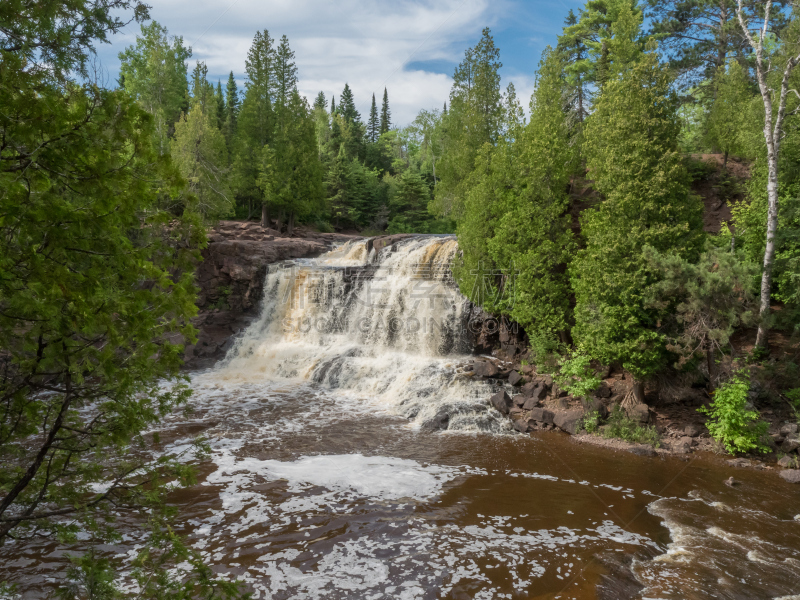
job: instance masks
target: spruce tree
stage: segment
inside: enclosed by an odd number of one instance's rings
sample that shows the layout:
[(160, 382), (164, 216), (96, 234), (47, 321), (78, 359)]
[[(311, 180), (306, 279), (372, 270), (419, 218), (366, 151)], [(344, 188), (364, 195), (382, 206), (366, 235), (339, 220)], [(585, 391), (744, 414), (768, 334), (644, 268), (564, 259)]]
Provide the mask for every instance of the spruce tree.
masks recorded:
[(314, 101), (313, 107), (314, 109), (325, 110), (327, 103), (324, 92), (320, 91), (316, 97)]
[(216, 109), (217, 125), (218, 129), (222, 130), (225, 120), (226, 109), (225, 102), (225, 97), (223, 93), (220, 80), (218, 83), (215, 92)]
[(274, 74), (273, 78), (274, 84), (273, 102), (287, 102), (293, 91), (296, 87), (298, 79), (297, 74), (297, 67), (295, 63), (295, 53), (291, 50), (287, 36), (283, 35), (275, 51), (275, 56), (273, 64)]
[(384, 90), (380, 119), (380, 134), (387, 133), (391, 128), (391, 114), (389, 106), (388, 96), (388, 92), (386, 88)]
[(367, 131), (368, 139), (371, 143), (375, 143), (380, 133), (380, 125), (374, 92), (372, 96), (372, 101), (369, 118), (367, 126)]
[(589, 101), (591, 96), (589, 82), (585, 76), (584, 69), (578, 68), (569, 68), (575, 65), (582, 64), (587, 57), (588, 49), (580, 32), (576, 32), (574, 27), (579, 20), (571, 8), (566, 19), (563, 34), (559, 36), (556, 50), (562, 54), (566, 63), (565, 68), (568, 72), (567, 78), (571, 86), (569, 93), (571, 97), (574, 111), (580, 123), (588, 116)]
[(576, 299), (574, 337), (577, 344), (589, 354), (607, 364), (618, 362), (633, 375), (637, 383), (633, 390), (637, 400), (643, 401), (642, 381), (664, 365), (666, 344), (657, 327), (662, 311), (646, 306), (645, 299), (650, 287), (657, 282), (657, 274), (643, 258), (643, 250), (648, 246), (663, 254), (673, 253), (687, 260), (696, 260), (702, 245), (702, 204), (689, 192), (689, 180), (677, 143), (680, 125), (677, 114), (678, 102), (669, 70), (660, 63), (653, 43), (643, 54), (638, 45), (642, 16), (629, 8), (621, 10), (608, 46), (613, 68), (586, 123), (584, 147), (590, 176), (604, 200), (595, 207), (582, 212), (581, 224), (586, 247), (578, 252), (570, 272)]
[(335, 102), (335, 96), (332, 95), (331, 99), (330, 114), (332, 115), (336, 114), (337, 108)]
[(350, 123), (356, 123), (360, 122), (361, 117), (356, 108), (352, 91), (347, 83), (345, 83), (344, 89), (340, 97), (340, 101), (338, 109), (339, 113)]
[(440, 161), (439, 178), (431, 208), (437, 214), (458, 220), (461, 215), (468, 188), (466, 181), (474, 166), (478, 151), (486, 144), (494, 145), (499, 138), (502, 129), (503, 113), (499, 70), (501, 66), (499, 51), (488, 28), (485, 28), (478, 44), (465, 52), (465, 58), (454, 71), (454, 80), (450, 95), (450, 105), (444, 127), (448, 151)]
[(237, 85), (231, 70), (226, 86), (225, 95), (225, 108), (224, 131), (230, 152), (234, 137), (236, 133), (239, 108), (239, 101)]

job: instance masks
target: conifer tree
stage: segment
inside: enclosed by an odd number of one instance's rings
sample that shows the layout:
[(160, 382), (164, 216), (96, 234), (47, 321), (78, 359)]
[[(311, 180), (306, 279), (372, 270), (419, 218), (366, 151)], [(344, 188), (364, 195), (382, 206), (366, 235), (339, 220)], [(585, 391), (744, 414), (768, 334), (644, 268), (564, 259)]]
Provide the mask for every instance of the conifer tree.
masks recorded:
[(338, 110), (341, 115), (350, 123), (359, 123), (361, 118), (359, 113), (356, 108), (352, 91), (348, 84), (345, 83), (344, 89), (341, 95)]
[(283, 35), (275, 51), (275, 55), (273, 64), (274, 74), (274, 83), (273, 102), (287, 102), (297, 84), (297, 67), (295, 63), (295, 53), (291, 50), (287, 36)]
[(613, 27), (608, 46), (612, 70), (586, 124), (584, 145), (590, 177), (605, 199), (595, 207), (585, 211), (580, 219), (586, 247), (578, 252), (570, 272), (576, 299), (574, 337), (577, 344), (589, 354), (607, 364), (618, 362), (635, 377), (634, 397), (643, 402), (643, 381), (665, 363), (664, 337), (657, 330), (660, 314), (658, 310), (645, 306), (645, 296), (658, 277), (643, 258), (644, 247), (650, 247), (663, 254), (672, 253), (686, 260), (697, 260), (703, 239), (701, 202), (689, 192), (689, 180), (677, 143), (680, 124), (677, 115), (678, 99), (673, 90), (670, 72), (659, 63), (654, 44), (650, 44), (646, 52), (640, 52), (638, 41), (642, 16), (629, 7), (623, 7)]
[(714, 82), (715, 96), (706, 123), (708, 140), (714, 148), (724, 153), (723, 167), (727, 166), (729, 154), (741, 154), (746, 148), (745, 138), (749, 123), (749, 106), (754, 94), (745, 71), (737, 61), (731, 61), (727, 66), (723, 65), (716, 73)]
[(215, 92), (216, 113), (217, 121), (217, 125), (220, 130), (222, 130), (225, 120), (226, 111), (225, 100), (221, 86), (221, 83), (218, 79), (218, 83)]
[(374, 92), (372, 96), (372, 101), (369, 118), (367, 126), (367, 133), (369, 142), (375, 143), (380, 133), (380, 125)]
[(223, 129), (230, 153), (234, 137), (236, 134), (239, 109), (239, 101), (237, 85), (231, 70), (226, 86), (225, 95), (225, 112), (224, 127)]
[(316, 109), (325, 110), (327, 103), (325, 95), (323, 91), (320, 91), (316, 97), (314, 101), (313, 108)]
[(380, 119), (380, 134), (387, 133), (391, 128), (391, 114), (389, 106), (388, 96), (388, 92), (386, 88), (384, 90)]
[(182, 37), (169, 36), (166, 28), (154, 21), (141, 27), (141, 34), (136, 36), (136, 44), (127, 48), (119, 54), (121, 87), (134, 97), (141, 106), (154, 117), (159, 150), (163, 155), (168, 151), (169, 139), (174, 130), (174, 125), (182, 112), (188, 109), (186, 102), (188, 96), (187, 61), (191, 56), (191, 49), (184, 47)]
[(490, 30), (486, 27), (478, 44), (465, 52), (465, 58), (454, 71), (454, 80), (450, 95), (450, 107), (444, 124), (446, 153), (440, 162), (439, 178), (431, 208), (437, 214), (459, 220), (468, 190), (465, 183), (475, 164), (476, 156), (483, 145), (496, 143), (500, 135), (503, 118), (502, 99), (499, 70), (501, 66), (499, 51), (492, 38)]
[(588, 51), (581, 32), (577, 32), (574, 27), (579, 20), (571, 8), (565, 21), (565, 26), (562, 34), (558, 39), (557, 51), (563, 54), (566, 63), (565, 68), (568, 72), (568, 80), (571, 85), (571, 94), (574, 105), (573, 109), (579, 121), (582, 122), (588, 114), (589, 102), (591, 96), (590, 92), (589, 83), (584, 75), (584, 70), (579, 68), (569, 68), (573, 65), (582, 64), (587, 57)]
[(332, 95), (331, 99), (330, 114), (332, 115), (336, 114), (337, 108), (335, 102), (335, 96)]

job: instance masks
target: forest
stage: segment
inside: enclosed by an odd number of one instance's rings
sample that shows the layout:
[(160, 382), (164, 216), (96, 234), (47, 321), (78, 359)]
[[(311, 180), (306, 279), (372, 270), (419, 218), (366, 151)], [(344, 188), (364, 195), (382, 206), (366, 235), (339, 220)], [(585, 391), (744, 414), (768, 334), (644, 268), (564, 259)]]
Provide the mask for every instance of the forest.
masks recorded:
[[(215, 577), (172, 530), (176, 512), (165, 500), (173, 482), (190, 485), (197, 478), (186, 457), (206, 455), (202, 439), (178, 457), (137, 452), (157, 440), (147, 433), (168, 414), (186, 408), (191, 392), (182, 367), (184, 344), (196, 341), (197, 289), (193, 276), (210, 228), (221, 219), (254, 220), (289, 237), (299, 225), (321, 232), (457, 234), (460, 251), (452, 269), (460, 290), (473, 304), (522, 326), (537, 368), (588, 383), (597, 365), (617, 365), (634, 379), (633, 395), (642, 403), (647, 382), (689, 373), (710, 391), (709, 430), (729, 453), (766, 452), (765, 426), (751, 402), (753, 372), (770, 379), (774, 395), (800, 415), (800, 147), (800, 18), (789, 0), (589, 0), (580, 11), (567, 13), (561, 33), (541, 55), (532, 98), (519, 98), (513, 84), (501, 86), (501, 54), (488, 27), (455, 68), (449, 97), (400, 127), (392, 119), (389, 88), (375, 91), (365, 115), (347, 82), (338, 96), (306, 98), (297, 90), (300, 73), (288, 38), (257, 30), (247, 55), (241, 90), (232, 67), (227, 81), (213, 82), (180, 35), (149, 19), (149, 7), (138, 0), (7, 0), (0, 4), (0, 460), (0, 544), (45, 535), (66, 544), (89, 532), (105, 541), (119, 539), (113, 522), (123, 509), (136, 510), (151, 533), (132, 569), (145, 597), (213, 597), (238, 597), (239, 586)], [(120, 53), (120, 77), (114, 86), (102, 86), (93, 67), (94, 48), (133, 22), (140, 26), (135, 43)], [(74, 579), (111, 587), (108, 565), (91, 552), (74, 560)], [(710, 224), (700, 189), (710, 190), (730, 207), (730, 216)], [(164, 565), (189, 564), (192, 580), (171, 581)]]

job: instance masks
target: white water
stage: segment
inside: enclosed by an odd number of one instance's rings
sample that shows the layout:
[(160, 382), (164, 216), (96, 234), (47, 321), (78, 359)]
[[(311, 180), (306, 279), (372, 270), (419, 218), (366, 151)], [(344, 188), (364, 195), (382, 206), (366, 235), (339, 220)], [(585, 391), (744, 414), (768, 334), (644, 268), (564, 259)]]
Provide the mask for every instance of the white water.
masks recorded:
[(281, 380), (298, 382), (309, 381), (372, 402), (419, 425), (446, 413), (450, 430), (508, 430), (507, 422), (486, 403), (493, 390), (487, 383), (471, 381), (469, 373), (459, 372), (456, 364), (467, 359), (468, 345), (465, 300), (451, 280), (449, 265), (458, 247), (454, 237), (425, 236), (413, 238), (368, 255), (366, 241), (351, 242), (316, 259), (283, 263), (274, 267), (266, 276), (263, 307), (259, 319), (238, 339), (215, 376), (231, 384)]

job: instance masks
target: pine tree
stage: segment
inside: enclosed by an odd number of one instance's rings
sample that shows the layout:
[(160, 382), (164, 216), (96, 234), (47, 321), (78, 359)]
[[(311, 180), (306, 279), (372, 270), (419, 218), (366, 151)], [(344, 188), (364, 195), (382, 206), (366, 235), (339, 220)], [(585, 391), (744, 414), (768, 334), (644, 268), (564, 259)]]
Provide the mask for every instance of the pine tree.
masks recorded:
[(478, 151), (486, 144), (495, 145), (500, 135), (503, 124), (503, 112), (499, 70), (502, 65), (499, 58), (499, 51), (494, 42), (490, 30), (485, 28), (479, 43), (465, 52), (465, 58), (454, 71), (454, 80), (450, 95), (450, 106), (444, 125), (447, 150), (440, 162), (439, 179), (431, 207), (434, 213), (456, 219), (460, 218), (468, 188), (465, 183), (474, 166)]
[(696, 260), (702, 245), (702, 204), (689, 192), (689, 179), (677, 143), (680, 124), (677, 114), (678, 102), (669, 70), (661, 65), (653, 44), (644, 54), (638, 49), (641, 15), (628, 8), (622, 10), (614, 25), (608, 47), (612, 69), (586, 125), (584, 145), (590, 177), (606, 200), (582, 213), (581, 222), (586, 247), (578, 252), (570, 271), (576, 298), (574, 337), (577, 344), (589, 354), (607, 364), (619, 361), (638, 381), (633, 392), (638, 401), (643, 401), (642, 381), (663, 365), (665, 360), (665, 342), (657, 327), (662, 311), (645, 306), (645, 296), (658, 278), (642, 256), (646, 246), (662, 254), (672, 253), (688, 260)]
[(359, 123), (361, 118), (359, 113), (356, 108), (352, 91), (347, 83), (345, 83), (344, 89), (340, 97), (340, 101), (338, 109), (339, 113), (350, 123)]
[(287, 36), (283, 35), (275, 52), (274, 64), (274, 85), (273, 102), (287, 102), (293, 91), (296, 88), (298, 79), (297, 74), (297, 67), (295, 63), (295, 53), (291, 50)]
[(369, 119), (367, 126), (367, 133), (369, 142), (375, 143), (380, 133), (380, 125), (376, 103), (375, 95), (373, 93)]
[(564, 57), (566, 63), (565, 67), (568, 71), (568, 79), (572, 89), (570, 90), (574, 105), (573, 109), (579, 121), (583, 122), (588, 114), (590, 96), (590, 88), (582, 69), (567, 69), (572, 65), (581, 64), (587, 57), (588, 49), (581, 35), (576, 33), (574, 27), (578, 21), (577, 17), (571, 8), (565, 22), (564, 33), (559, 37), (557, 49)]
[(391, 114), (389, 106), (388, 96), (388, 92), (386, 88), (384, 90), (380, 119), (380, 134), (387, 133), (391, 128)]
[(224, 127), (223, 129), (230, 152), (234, 137), (236, 134), (239, 109), (239, 101), (237, 85), (231, 70), (226, 86), (225, 95), (225, 110)]
[(323, 91), (320, 91), (314, 101), (313, 108), (320, 110), (325, 110), (327, 103), (325, 95)]
[(220, 81), (219, 80), (215, 91), (216, 113), (218, 129), (222, 130), (224, 125), (226, 112), (225, 97), (223, 94)]
[(335, 102), (335, 96), (332, 95), (331, 100), (330, 114), (332, 115), (336, 114), (337, 108)]

